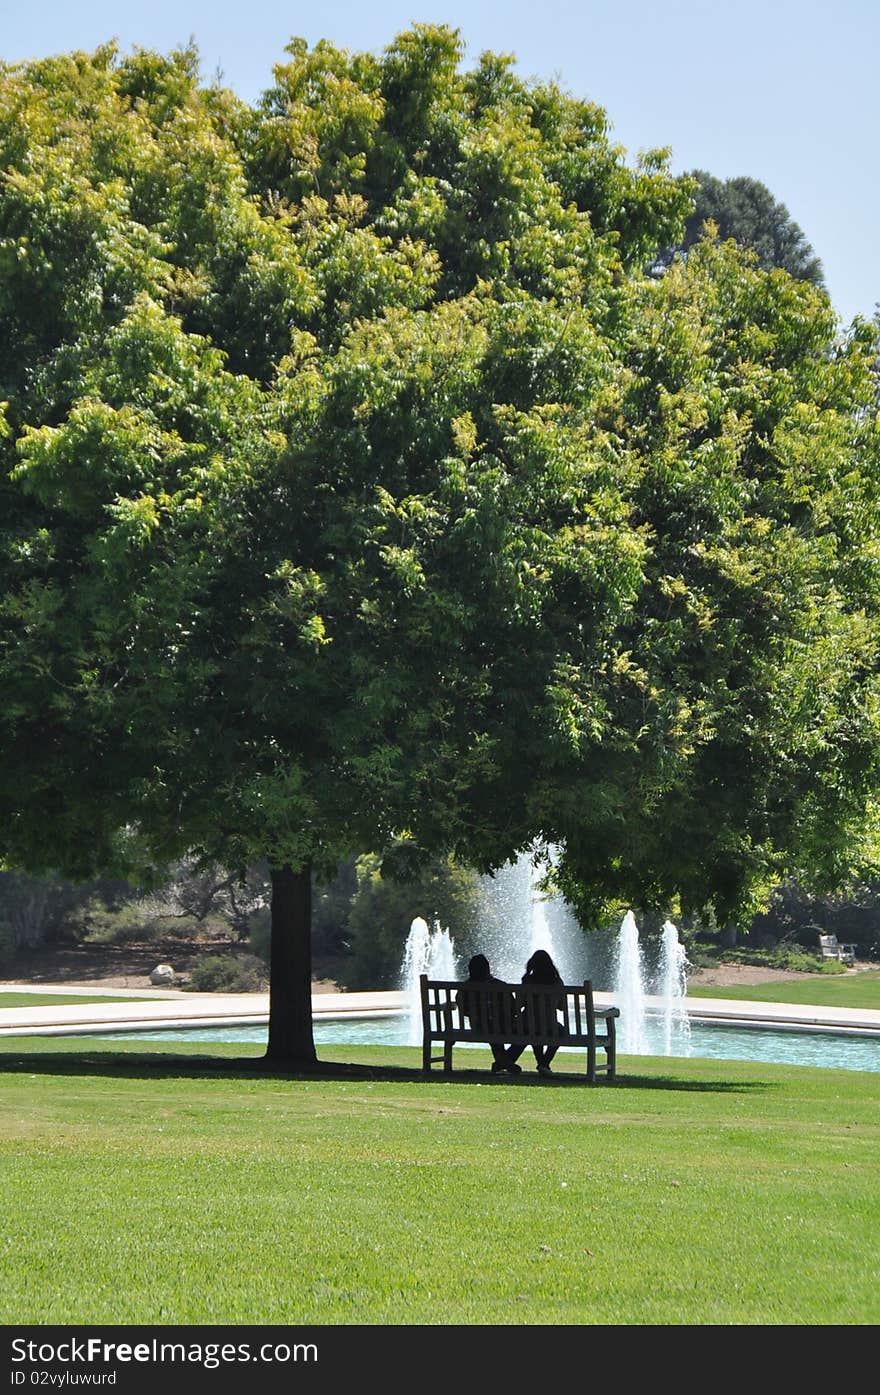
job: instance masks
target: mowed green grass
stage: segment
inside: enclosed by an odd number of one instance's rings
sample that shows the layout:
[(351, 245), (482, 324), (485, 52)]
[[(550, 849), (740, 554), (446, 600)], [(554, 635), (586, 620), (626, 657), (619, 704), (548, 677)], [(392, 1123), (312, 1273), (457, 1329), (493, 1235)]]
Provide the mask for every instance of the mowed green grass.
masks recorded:
[(88, 1004), (96, 1003), (149, 1001), (149, 998), (123, 996), (117, 995), (40, 993), (36, 992), (18, 993), (14, 991), (0, 992), (0, 1010), (9, 1008)]
[[(145, 1323), (380, 1324), (875, 1324), (880, 1318), (880, 1175), (880, 1074), (712, 1061), (623, 1057), (615, 1085), (539, 1081), (533, 1072), (503, 1083), (470, 1067), (450, 1078), (292, 1079), (253, 1070), (260, 1047), (155, 1044), (18, 1038), (0, 1043), (0, 1207), (4, 1216), (0, 1269), (0, 1322), (22, 1324)], [(325, 1047), (322, 1059), (415, 1068), (419, 1054), (411, 1048)]]
[(880, 1010), (880, 971), (865, 971), (855, 975), (812, 975), (807, 979), (777, 981), (772, 983), (731, 987), (725, 986), (688, 986), (688, 997), (710, 997), (726, 999), (813, 1005), (847, 1008)]

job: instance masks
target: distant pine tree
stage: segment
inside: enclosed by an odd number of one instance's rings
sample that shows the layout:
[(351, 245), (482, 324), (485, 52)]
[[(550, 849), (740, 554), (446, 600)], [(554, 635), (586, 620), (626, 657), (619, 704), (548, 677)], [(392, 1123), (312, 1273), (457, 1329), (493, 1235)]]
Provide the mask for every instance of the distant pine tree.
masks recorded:
[(824, 287), (824, 274), (822, 264), (801, 228), (792, 218), (786, 206), (775, 199), (763, 183), (746, 176), (721, 180), (703, 170), (693, 170), (689, 177), (697, 182), (694, 210), (686, 220), (684, 237), (680, 244), (664, 250), (658, 260), (660, 266), (667, 266), (676, 254), (684, 253), (702, 237), (705, 224), (710, 220), (716, 224), (721, 240), (732, 239), (755, 252), (763, 269), (781, 268), (794, 277)]

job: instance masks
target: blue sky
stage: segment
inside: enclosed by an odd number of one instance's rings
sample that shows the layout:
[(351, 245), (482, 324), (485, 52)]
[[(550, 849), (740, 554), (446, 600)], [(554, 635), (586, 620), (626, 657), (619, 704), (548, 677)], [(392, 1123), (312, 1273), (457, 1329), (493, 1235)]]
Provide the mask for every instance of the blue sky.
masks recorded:
[(165, 50), (196, 39), (206, 79), (221, 71), (225, 82), (250, 101), (271, 82), (271, 72), (291, 35), (328, 39), (346, 48), (380, 50), (413, 21), (439, 21), (460, 29), (471, 59), (485, 48), (514, 54), (524, 76), (553, 77), (567, 90), (601, 103), (609, 114), (616, 139), (629, 150), (670, 145), (673, 169), (705, 168), (721, 178), (747, 174), (764, 182), (797, 220), (824, 263), (829, 292), (842, 320), (872, 314), (880, 296), (877, 246), (880, 223), (880, 72), (880, 4), (875, 0), (645, 0), (475, 0), (324, 0), (317, 5), (281, 4), (268, 0), (153, 0), (146, 6), (109, 0), (35, 0), (29, 5), (0, 0), (0, 55), (7, 63), (75, 48), (89, 49), (115, 36), (125, 50), (135, 45)]

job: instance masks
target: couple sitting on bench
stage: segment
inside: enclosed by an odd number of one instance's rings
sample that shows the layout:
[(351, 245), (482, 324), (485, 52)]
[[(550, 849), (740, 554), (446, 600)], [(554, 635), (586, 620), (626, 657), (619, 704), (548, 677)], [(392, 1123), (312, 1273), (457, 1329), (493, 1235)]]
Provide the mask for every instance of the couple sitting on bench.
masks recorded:
[[(486, 1029), (491, 1032), (504, 1024), (483, 1020), (484, 1012), (491, 1013), (491, 1004), (483, 993), (469, 992), (467, 983), (457, 992), (456, 1003), (476, 1030)], [(562, 985), (563, 981), (550, 955), (545, 950), (536, 950), (529, 960), (522, 978), (522, 984)], [(491, 1043), (493, 1058), (492, 1073), (508, 1072), (518, 1074), (522, 1072), (517, 1059), (525, 1049), (525, 1044), (505, 1046), (500, 1043)], [(476, 985), (499, 985), (504, 982), (491, 974), (489, 962), (484, 954), (476, 954), (469, 962), (468, 983)], [(515, 991), (510, 994), (510, 1022), (517, 1033), (530, 1031), (527, 1003), (518, 1001)], [(536, 1060), (538, 1073), (544, 1076), (553, 1074), (549, 1065), (559, 1048), (555, 1045), (540, 1045), (536, 1043), (532, 1047)], [(563, 1029), (556, 1016), (556, 1008), (563, 1008), (561, 993), (558, 1002), (551, 995), (549, 1004), (553, 1024), (558, 1026), (560, 1037)], [(542, 1036), (553, 1035), (551, 1023), (535, 1023), (531, 1027)]]

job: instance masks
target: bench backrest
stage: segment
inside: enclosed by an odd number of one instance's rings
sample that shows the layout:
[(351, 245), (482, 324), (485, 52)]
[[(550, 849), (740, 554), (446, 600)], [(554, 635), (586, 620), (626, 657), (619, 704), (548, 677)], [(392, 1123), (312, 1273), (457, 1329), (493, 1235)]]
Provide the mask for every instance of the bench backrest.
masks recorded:
[(436, 1040), (452, 1035), (458, 1040), (485, 1041), (492, 1037), (510, 1044), (528, 1042), (535, 1039), (564, 1037), (568, 1040), (587, 1042), (595, 1033), (595, 1015), (591, 980), (578, 985), (492, 984), (428, 979), (426, 974), (420, 978), (423, 1025), (428, 1035)]

